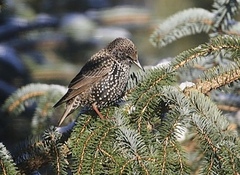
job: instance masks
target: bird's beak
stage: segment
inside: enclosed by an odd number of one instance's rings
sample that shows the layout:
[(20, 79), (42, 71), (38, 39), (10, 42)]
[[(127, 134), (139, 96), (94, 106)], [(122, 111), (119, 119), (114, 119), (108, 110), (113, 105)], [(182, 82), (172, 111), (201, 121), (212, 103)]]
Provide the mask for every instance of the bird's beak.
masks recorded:
[(133, 62), (137, 67), (144, 71), (145, 71), (144, 68), (143, 68), (138, 60), (137, 60)]

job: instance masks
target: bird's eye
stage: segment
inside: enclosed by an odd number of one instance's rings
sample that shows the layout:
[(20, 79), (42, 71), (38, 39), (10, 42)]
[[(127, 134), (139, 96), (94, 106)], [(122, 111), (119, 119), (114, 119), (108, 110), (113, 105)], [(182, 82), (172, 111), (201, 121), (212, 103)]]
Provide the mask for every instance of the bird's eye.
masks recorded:
[(128, 54), (126, 57), (131, 60), (132, 60), (132, 59)]

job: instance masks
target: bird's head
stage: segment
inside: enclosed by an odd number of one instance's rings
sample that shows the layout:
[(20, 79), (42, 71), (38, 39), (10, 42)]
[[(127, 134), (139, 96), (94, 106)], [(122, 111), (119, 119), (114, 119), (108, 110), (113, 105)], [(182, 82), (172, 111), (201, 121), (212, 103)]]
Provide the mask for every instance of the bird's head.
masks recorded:
[(133, 42), (130, 40), (126, 38), (117, 38), (111, 42), (106, 48), (109, 52), (117, 58), (123, 59), (128, 61), (131, 65), (132, 63), (134, 64), (138, 67), (143, 70), (143, 68), (139, 62), (138, 57), (137, 49)]

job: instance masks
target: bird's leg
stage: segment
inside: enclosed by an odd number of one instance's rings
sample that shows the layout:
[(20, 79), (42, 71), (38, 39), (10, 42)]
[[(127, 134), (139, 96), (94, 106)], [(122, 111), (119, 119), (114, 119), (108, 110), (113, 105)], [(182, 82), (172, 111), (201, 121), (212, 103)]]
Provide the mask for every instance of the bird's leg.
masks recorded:
[(92, 105), (93, 109), (98, 115), (103, 121), (105, 119), (98, 109), (96, 105), (96, 103), (93, 103)]

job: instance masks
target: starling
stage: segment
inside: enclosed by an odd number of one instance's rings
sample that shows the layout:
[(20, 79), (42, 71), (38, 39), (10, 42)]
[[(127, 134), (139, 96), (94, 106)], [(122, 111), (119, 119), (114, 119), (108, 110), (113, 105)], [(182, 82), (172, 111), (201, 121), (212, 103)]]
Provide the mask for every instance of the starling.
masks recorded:
[(62, 103), (66, 103), (66, 108), (64, 113), (59, 122), (59, 126), (61, 125), (65, 118), (79, 107), (89, 107), (93, 109), (98, 115), (102, 119), (104, 118), (98, 109), (109, 106), (113, 104), (117, 101), (124, 96), (129, 76), (131, 66), (133, 63), (139, 67), (139, 68), (143, 69), (138, 61), (138, 57), (137, 50), (135, 46), (132, 41), (126, 38), (117, 38), (109, 44), (91, 57), (76, 76), (72, 80), (69, 85), (67, 93), (53, 106), (56, 107), (62, 104)]

